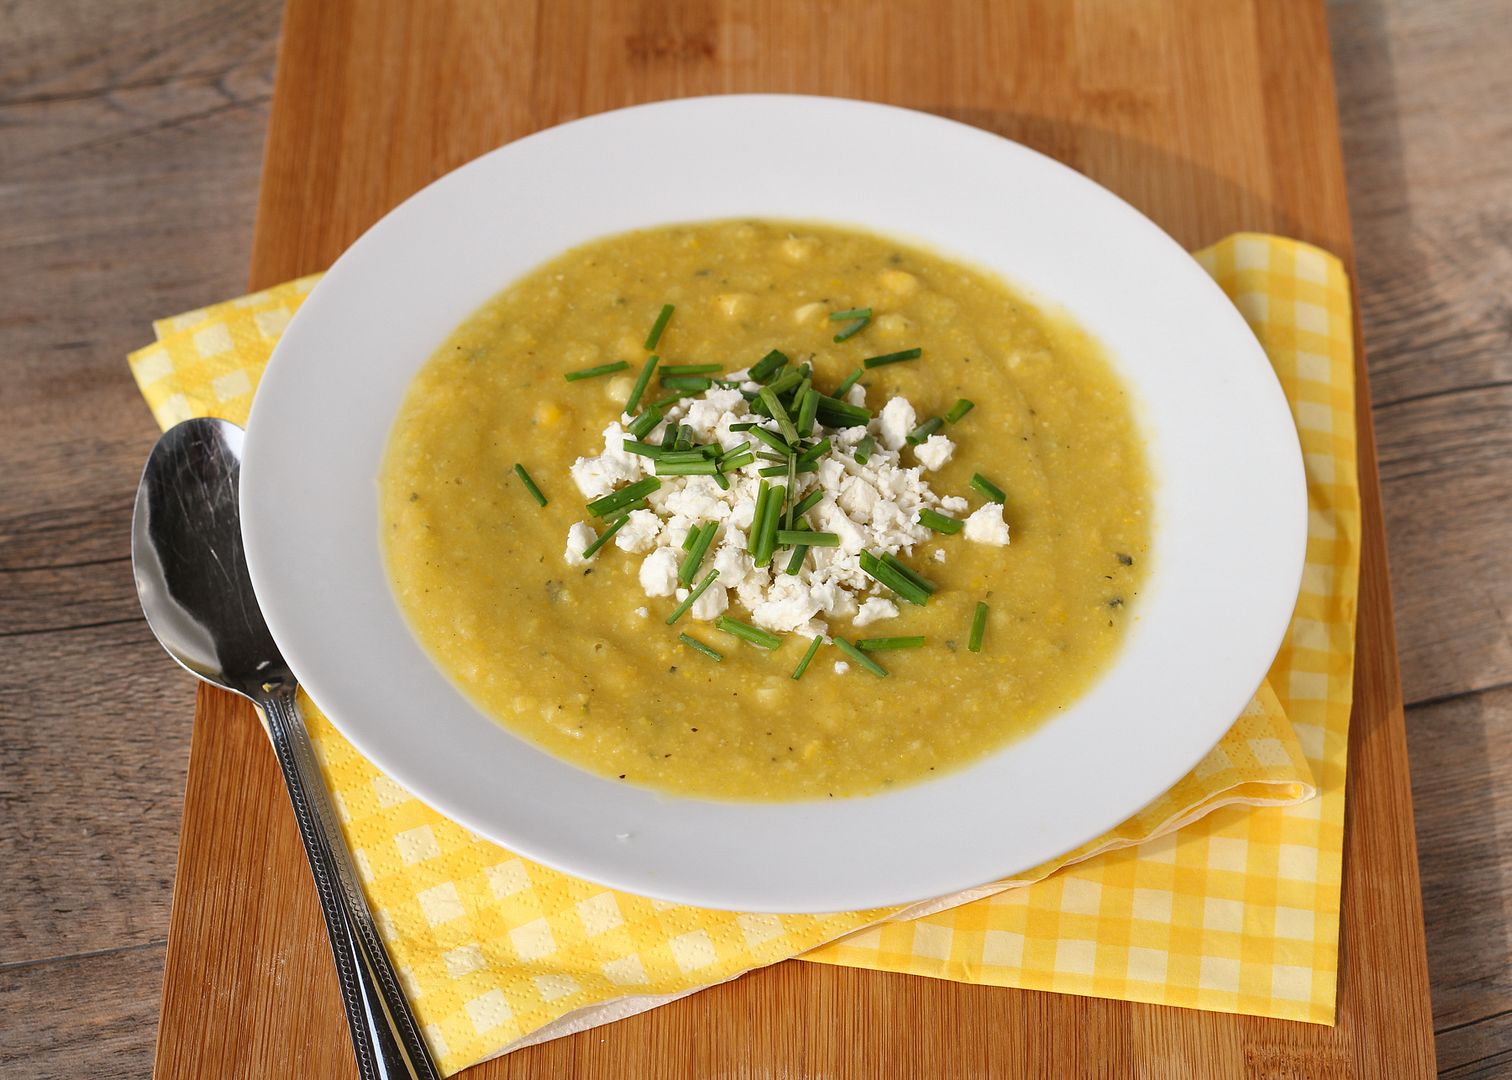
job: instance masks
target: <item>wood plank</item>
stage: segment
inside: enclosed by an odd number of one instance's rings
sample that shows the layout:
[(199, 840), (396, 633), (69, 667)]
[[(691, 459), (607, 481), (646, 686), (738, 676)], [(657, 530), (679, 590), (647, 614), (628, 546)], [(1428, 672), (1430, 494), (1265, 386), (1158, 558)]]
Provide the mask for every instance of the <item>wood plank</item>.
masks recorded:
[[(1335, 119), (1324, 20), (1316, 5), (957, 6), (946, 11), (903, 5), (867, 9), (778, 3), (614, 4), (575, 4), (411, 8), (382, 20), (352, 18), (346, 5), (291, 3), (262, 191), (252, 284), (264, 285), (324, 266), (373, 219), (412, 190), (483, 149), (550, 123), (632, 101), (678, 94), (756, 88), (854, 94), (939, 110), (1042, 147), (1135, 199), (1185, 243), (1200, 244), (1239, 227), (1284, 230), (1349, 256), (1349, 225)], [(1048, 1060), (1066, 1072), (1133, 1066), (1137, 1047), (1151, 1075), (1173, 1075), (1182, 1061), (1209, 1074), (1424, 1075), (1433, 1069), (1408, 784), (1368, 413), (1362, 419), (1368, 552), (1361, 604), (1360, 718), (1354, 748), (1340, 1026), (1335, 1029), (786, 964), (603, 1029), (520, 1052), (478, 1070), (477, 1075), (680, 1075), (844, 1069), (858, 1075), (993, 1070)], [(295, 904), (304, 869), (280, 860), (293, 835), (267, 805), (271, 764), (228, 748), (253, 728), (210, 694), (202, 695), (190, 784), (160, 1049), (159, 1076), (195, 1075), (191, 1062), (229, 1063), (224, 1034), (300, 1023), (299, 1051), (258, 1039), (238, 1045), (247, 1069), (288, 1067), (286, 1055), (326, 1046), (333, 1066), (345, 1041), (338, 1010), (304, 951), (319, 932), (309, 900)], [(200, 1005), (191, 989), (231, 976), (245, 1013), (234, 1023)], [(238, 759), (253, 773), (246, 787), (222, 787), (209, 768)], [(233, 954), (220, 945), (233, 924), (251, 945)], [(858, 1020), (837, 1032), (825, 1021), (838, 1011)], [(272, 964), (284, 977), (276, 994), (263, 973)], [(1148, 39), (1153, 56), (1127, 46)], [(976, 1043), (960, 1031), (995, 1033)]]

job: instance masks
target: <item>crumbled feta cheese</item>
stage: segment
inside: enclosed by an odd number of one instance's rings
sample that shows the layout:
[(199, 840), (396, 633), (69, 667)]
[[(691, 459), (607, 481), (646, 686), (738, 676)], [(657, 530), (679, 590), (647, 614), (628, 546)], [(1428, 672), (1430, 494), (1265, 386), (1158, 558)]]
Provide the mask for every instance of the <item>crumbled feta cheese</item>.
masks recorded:
[(959, 496), (944, 496), (940, 501), (940, 507), (942, 511), (952, 514), (958, 514), (966, 510), (969, 505), (967, 498)]
[(578, 566), (590, 561), (582, 556), (582, 552), (598, 538), (591, 528), (584, 522), (578, 522), (571, 526), (568, 532), (564, 554), (564, 558), (569, 566)]
[(899, 613), (897, 605), (890, 600), (880, 597), (873, 597), (867, 599), (860, 607), (853, 620), (853, 626), (862, 627), (881, 620), (897, 617)]
[(649, 608), (642, 606), (635, 609), (635, 614), (641, 618), (649, 618)]
[(895, 397), (888, 401), (875, 421), (877, 438), (887, 450), (898, 451), (906, 444), (906, 438), (916, 425), (916, 411), (907, 398)]
[(953, 457), (954, 443), (948, 437), (936, 434), (928, 437), (925, 442), (915, 448), (915, 458), (926, 468), (933, 471), (943, 467)]
[(942, 563), (946, 561), (946, 554), (944, 548), (937, 548), (933, 554), (934, 561)]
[(997, 546), (1003, 546), (1009, 544), (1009, 528), (1003, 519), (1003, 505), (995, 502), (988, 502), (979, 508), (966, 518), (962, 535), (969, 541)]
[(858, 382), (851, 387), (846, 393), (845, 399), (847, 403), (857, 406), (864, 406), (866, 398), (866, 394), (865, 387)]
[(574, 482), (585, 497), (594, 499), (607, 494), (620, 484), (633, 481), (643, 476), (645, 459), (623, 451), (624, 432), (619, 422), (613, 422), (604, 429), (604, 452), (597, 457), (579, 457), (569, 470)]
[(615, 534), (614, 543), (622, 550), (635, 554), (642, 554), (648, 552), (655, 546), (658, 534), (662, 531), (663, 523), (656, 513), (648, 509), (634, 510), (628, 515), (625, 525)]
[(679, 561), (677, 548), (669, 547), (661, 547), (654, 551), (642, 562), (639, 573), (639, 582), (646, 595), (656, 597), (672, 595), (676, 587)]
[(727, 590), (715, 584), (706, 589), (693, 604), (690, 610), (691, 617), (698, 620), (711, 621), (724, 613), (728, 607), (728, 599)]
[(842, 675), (848, 672), (850, 668), (848, 663), (844, 661), (837, 661), (834, 665), (834, 672), (837, 674)]

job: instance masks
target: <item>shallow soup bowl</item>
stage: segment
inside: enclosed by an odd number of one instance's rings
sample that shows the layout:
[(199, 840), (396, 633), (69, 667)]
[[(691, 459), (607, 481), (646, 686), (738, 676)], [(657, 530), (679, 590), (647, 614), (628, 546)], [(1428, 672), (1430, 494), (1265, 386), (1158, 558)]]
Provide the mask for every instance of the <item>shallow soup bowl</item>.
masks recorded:
[[(961, 124), (910, 111), (845, 100), (780, 96), (728, 96), (672, 101), (593, 116), (519, 140), (467, 164), (411, 197), (365, 233), (316, 286), (282, 337), (260, 385), (249, 422), (241, 489), (247, 563), (273, 635), (304, 686), (345, 737), (393, 779), (444, 815), (534, 861), (627, 891), (714, 908), (814, 913), (910, 902), (997, 880), (1075, 847), (1128, 818), (1180, 778), (1221, 738), (1261, 682), (1287, 627), (1300, 580), (1308, 520), (1301, 457), (1288, 406), (1264, 353), (1234, 307), (1187, 253), (1137, 211), (1082, 176), (1020, 145)], [(547, 754), (479, 712), (433, 664), (412, 636), (392, 595), (380, 548), (377, 475), (390, 431), (411, 378), (458, 323), (517, 277), (569, 247), (635, 227), (738, 217), (808, 220), (881, 232), (996, 272), (1039, 304), (1067, 312), (1100, 341), (1135, 402), (1153, 474), (1152, 564), (1123, 645), (1092, 688), (1039, 728), (969, 767), (881, 795), (814, 802), (738, 803), (674, 797), (593, 775)]]

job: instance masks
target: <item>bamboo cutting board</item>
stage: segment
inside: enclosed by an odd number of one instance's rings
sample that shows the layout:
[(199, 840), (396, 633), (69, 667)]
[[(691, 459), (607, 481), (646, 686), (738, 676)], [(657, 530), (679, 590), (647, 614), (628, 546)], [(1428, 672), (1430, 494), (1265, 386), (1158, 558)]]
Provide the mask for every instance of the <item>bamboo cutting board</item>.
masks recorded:
[[(1017, 139), (1068, 163), (1129, 199), (1192, 249), (1240, 229), (1279, 232), (1352, 257), (1326, 25), (1316, 0), (1032, 0), (1023, 3), (835, 0), (540, 0), (536, 3), (360, 3), (355, 0), (288, 0), (249, 284), (255, 289), (326, 267), (375, 219), (428, 181), (495, 146), (560, 121), (636, 102), (701, 93), (780, 90), (868, 98), (936, 112)], [(519, 1052), (468, 1071), (467, 1077), (843, 1077), (1078, 1076), (1370, 1078), (1431, 1076), (1434, 1058), (1402, 713), (1370, 414), (1360, 410), (1364, 536), (1355, 709), (1351, 739), (1338, 1026), (1329, 1027), (987, 987), (788, 962), (606, 1027)], [(274, 762), (250, 706), (203, 688), (198, 699), (168, 952), (156, 1072), (159, 1079), (355, 1076), (318, 908)], [(1360, 400), (1369, 400), (1360, 356)]]

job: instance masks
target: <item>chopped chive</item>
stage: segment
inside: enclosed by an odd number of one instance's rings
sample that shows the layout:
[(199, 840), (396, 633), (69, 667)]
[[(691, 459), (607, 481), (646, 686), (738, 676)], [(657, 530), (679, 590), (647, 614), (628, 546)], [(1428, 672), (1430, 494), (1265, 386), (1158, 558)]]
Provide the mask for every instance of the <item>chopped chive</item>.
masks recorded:
[(830, 314), (829, 319), (836, 321), (850, 319), (854, 320), (851, 324), (832, 337), (835, 343), (841, 343), (858, 333), (869, 324), (872, 313), (871, 308), (864, 308)]
[(785, 466), (786, 462), (791, 459), (791, 454), (782, 454), (765, 451), (757, 451), (756, 456), (761, 460), (781, 463)]
[(944, 425), (944, 421), (938, 417), (930, 417), (917, 425), (907, 436), (907, 442), (911, 445), (918, 445), (924, 442), (932, 435), (939, 431)]
[(801, 383), (805, 377), (801, 370), (789, 370), (781, 374), (769, 383), (767, 388), (771, 389), (775, 395), (783, 395)]
[(797, 442), (800, 437), (791, 419), (779, 400), (777, 394), (770, 385), (759, 391), (759, 398), (766, 406), (772, 417), (777, 423), (782, 434), (789, 443)]
[(834, 644), (861, 666), (877, 677), (887, 677), (888, 671), (865, 653), (843, 638), (836, 636), (831, 639)]
[[(788, 474), (792, 459), (788, 459), (790, 464), (774, 465), (759, 471), (759, 476), (783, 476)], [(814, 461), (796, 465), (795, 473), (801, 474), (816, 472), (817, 465)]]
[(764, 524), (764, 519), (767, 512), (770, 498), (770, 488), (768, 483), (764, 478), (759, 484), (752, 521), (747, 539), (747, 551), (754, 559), (758, 553)]
[(784, 570), (787, 575), (796, 576), (799, 572), (809, 549), (806, 544), (800, 544), (793, 547), (788, 563)]
[(694, 526), (688, 530), (684, 540), (681, 545), (683, 551), (689, 551), (695, 544), (701, 532), (701, 526)]
[(674, 449), (679, 433), (679, 429), (677, 424), (669, 422), (665, 427), (660, 445), (662, 449), (670, 452)]
[(625, 430), (637, 440), (644, 440), (662, 419), (663, 415), (660, 409), (653, 407), (649, 407), (635, 418)]
[(586, 509), (593, 516), (606, 516), (614, 511), (646, 496), (661, 487), (661, 482), (655, 477), (648, 477), (588, 503)]
[(603, 531), (582, 553), (582, 559), (591, 559), (614, 535), (628, 520), (628, 514), (618, 518)]
[(664, 365), (659, 369), (664, 382), (667, 376), (688, 376), (707, 375), (722, 371), (722, 365), (714, 363), (706, 364), (688, 364)]
[(645, 341), (644, 348), (649, 351), (655, 350), (671, 316), (674, 310), (674, 305), (664, 303)]
[(754, 426), (748, 430), (748, 434), (787, 457), (792, 454), (791, 447), (777, 434), (759, 426)]
[(906, 601), (919, 606), (926, 606), (929, 596), (928, 592), (900, 573), (893, 567), (882, 562), (868, 552), (862, 552), (859, 557), (862, 570), (874, 579)]
[(825, 437), (817, 443), (803, 452), (798, 458), (799, 464), (816, 461), (831, 449), (833, 443), (829, 437)]
[(805, 530), (792, 529), (778, 531), (776, 539), (779, 546), (803, 545), (813, 547), (839, 547), (839, 535), (831, 532), (820, 532)]
[(791, 679), (795, 681), (800, 680), (822, 644), (824, 639), (822, 635), (816, 635), (811, 642), (803, 657), (791, 675)]
[(692, 428), (684, 424), (678, 426), (676, 440), (674, 448), (680, 450), (693, 448), (694, 434)]
[(685, 394), (701, 393), (710, 389), (714, 382), (706, 376), (669, 376), (663, 375), (660, 379), (660, 385), (666, 389), (681, 391)]
[(891, 637), (860, 639), (855, 642), (858, 649), (869, 652), (917, 648), (924, 646), (926, 640), (925, 636), (895, 636)]
[(719, 575), (719, 570), (711, 569), (709, 573), (705, 576), (675, 608), (665, 621), (666, 625), (673, 625), (688, 611), (703, 593)]
[(787, 488), (781, 485), (774, 485), (769, 491), (767, 512), (762, 522), (762, 530), (759, 549), (754, 559), (755, 566), (762, 567), (769, 565), (776, 548), (776, 536), (781, 524), (782, 512), (786, 500)]
[(755, 460), (755, 456), (749, 449), (738, 453), (729, 455), (719, 460), (719, 468), (721, 473), (729, 472), (749, 464)]
[(700, 458), (699, 460), (685, 461), (674, 461), (658, 460), (655, 464), (655, 472), (657, 476), (715, 476), (721, 471), (718, 461), (707, 458)]
[(796, 427), (800, 437), (807, 437), (812, 430), (816, 418), (820, 394), (811, 387), (803, 392), (799, 399), (799, 406)]
[(759, 426), (754, 422), (740, 422), (729, 425), (729, 430), (733, 432), (739, 432), (748, 431)]
[(679, 569), (678, 580), (684, 586), (691, 584), (713, 540), (718, 527), (717, 523), (710, 521), (700, 529), (693, 545), (688, 551)]
[(622, 443), (622, 448), (625, 452), (653, 459), (660, 459), (669, 452), (659, 446), (631, 439), (624, 439)]
[(816, 506), (822, 501), (824, 494), (823, 490), (816, 488), (793, 508), (795, 518), (800, 517)]
[(867, 435), (857, 444), (853, 452), (854, 459), (858, 464), (866, 465), (876, 445), (873, 436)]
[(872, 314), (872, 308), (862, 308), (852, 309), (829, 313), (828, 318), (832, 321), (841, 321), (862, 318), (870, 318)]
[[(722, 491), (726, 491), (730, 490), (730, 483), (723, 471), (715, 473), (713, 477), (716, 484)], [(724, 466), (721, 462), (721, 470)]]
[(713, 648), (686, 633), (679, 633), (679, 640), (700, 653), (717, 662), (722, 661), (723, 655)]
[(749, 439), (747, 439), (727, 448), (717, 448), (717, 456), (722, 460), (725, 458), (737, 455), (745, 452), (751, 449)]
[(773, 349), (749, 369), (748, 374), (751, 380), (757, 382), (764, 382), (788, 363), (788, 357), (778, 350)]
[(569, 382), (582, 380), (616, 372), (627, 369), (630, 365), (626, 360), (580, 369), (564, 373), (564, 379)]
[(980, 653), (987, 623), (989, 608), (985, 602), (978, 602), (976, 606), (969, 636), (968, 649), (974, 653)]
[(990, 501), (1002, 504), (1006, 503), (1006, 495), (1002, 490), (979, 473), (974, 473), (970, 481), (970, 486), (976, 490)]
[(817, 419), (827, 427), (851, 427), (864, 425), (871, 419), (872, 413), (863, 407), (850, 404), (821, 394), (818, 402)]
[(937, 590), (938, 586), (903, 563), (894, 555), (890, 553), (885, 553), (879, 558), (882, 563), (894, 570), (926, 593), (931, 595)]
[(542, 507), (547, 506), (549, 502), (522, 464), (516, 463), (512, 468), (534, 500)]
[(687, 395), (683, 393), (675, 393), (651, 403), (650, 408), (661, 409), (665, 409), (681, 402)]
[(796, 477), (797, 473), (797, 462), (795, 458), (789, 457), (787, 464), (788, 470), (786, 488), (784, 494), (784, 504), (783, 515), (779, 528), (792, 529), (793, 525), (793, 516), (792, 509), (797, 491)]
[(634, 414), (640, 401), (648, 385), (652, 374), (660, 360), (659, 356), (651, 355), (645, 362), (638, 376), (624, 409), (625, 413)]
[(709, 445), (690, 447), (686, 449), (659, 450), (658, 455), (661, 460), (671, 463), (683, 463), (713, 460), (717, 455), (717, 448)]
[(715, 628), (769, 651), (777, 649), (781, 643), (781, 637), (764, 630), (725, 616), (720, 616), (715, 622)]
[(612, 519), (627, 515), (635, 510), (647, 508), (648, 504), (646, 499), (640, 498), (613, 510), (603, 516), (607, 519)]
[(937, 532), (952, 535), (958, 534), (963, 529), (963, 522), (939, 513), (931, 509), (926, 508), (919, 511), (918, 522)]
[(867, 358), (863, 359), (863, 366), (868, 369), (910, 360), (920, 357), (922, 353), (921, 348), (914, 348)]
[(860, 380), (864, 372), (864, 368), (858, 367), (839, 384), (835, 391), (833, 396), (838, 399), (843, 398), (846, 393)]
[(870, 319), (857, 319), (857, 320), (837, 334), (832, 339), (834, 343), (843, 343), (851, 337), (858, 333), (869, 324)]
[(958, 400), (946, 414), (946, 419), (953, 424), (959, 422), (968, 413), (974, 408), (974, 402), (963, 398)]

